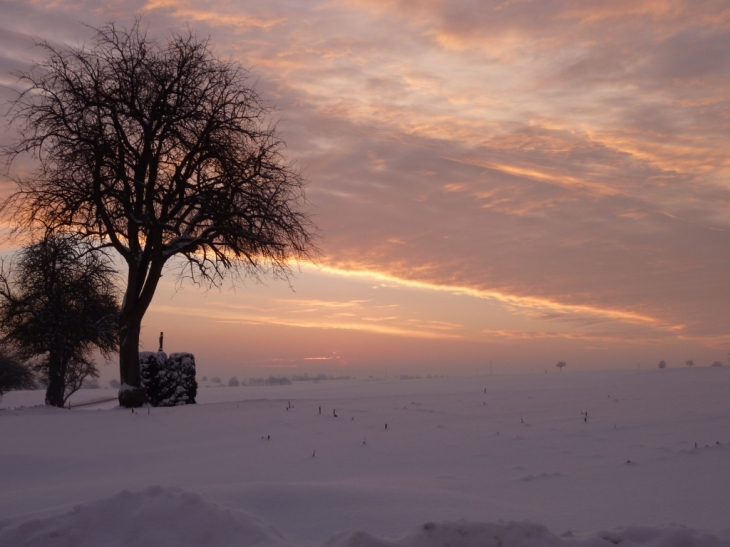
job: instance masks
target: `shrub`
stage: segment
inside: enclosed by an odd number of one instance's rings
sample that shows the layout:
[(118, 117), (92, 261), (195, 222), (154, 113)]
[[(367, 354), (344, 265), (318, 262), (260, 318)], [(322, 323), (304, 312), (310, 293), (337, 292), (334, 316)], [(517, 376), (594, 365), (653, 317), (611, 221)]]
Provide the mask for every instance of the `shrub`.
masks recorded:
[(146, 391), (147, 399), (152, 406), (174, 406), (188, 404), (194, 404), (197, 393), (197, 383), (195, 379), (195, 363), (194, 356), (189, 353), (173, 353), (169, 357), (163, 352), (139, 352), (142, 386)]
[(241, 384), (235, 375), (234, 377), (230, 378), (228, 382), (228, 386), (231, 387), (237, 387)]
[(168, 376), (173, 380), (176, 387), (175, 394), (169, 400), (168, 406), (172, 406), (186, 404), (195, 404), (195, 399), (197, 395), (197, 383), (195, 379), (196, 368), (194, 355), (189, 352), (171, 353), (167, 362)]
[(661, 360), (658, 364), (658, 368), (663, 369), (667, 367), (666, 362), (663, 360)]

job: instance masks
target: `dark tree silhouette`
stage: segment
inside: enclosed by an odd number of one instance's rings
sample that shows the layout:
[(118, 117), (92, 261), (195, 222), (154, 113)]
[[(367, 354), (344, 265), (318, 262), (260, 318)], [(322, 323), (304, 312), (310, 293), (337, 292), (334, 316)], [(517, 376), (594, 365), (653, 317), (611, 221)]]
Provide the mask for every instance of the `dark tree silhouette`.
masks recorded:
[(112, 279), (114, 272), (104, 254), (91, 248), (71, 235), (49, 235), (42, 240), (23, 249), (16, 263), (3, 264), (0, 273), (0, 340), (15, 347), (18, 356), (31, 362), (42, 380), (47, 381), (46, 404), (61, 407), (72, 393), (79, 389), (84, 379), (98, 377), (98, 371), (89, 356), (96, 347), (108, 356), (118, 348), (117, 328), (119, 315), (118, 294)]
[(0, 346), (0, 399), (6, 392), (14, 390), (32, 389), (35, 385), (33, 372), (28, 365), (24, 363), (22, 359), (18, 357), (17, 352), (7, 347)]
[(563, 366), (564, 368), (566, 366), (566, 362), (561, 361), (556, 364), (556, 366), (562, 373)]
[(225, 274), (289, 277), (291, 260), (312, 257), (314, 227), (304, 211), (304, 178), (282, 155), (284, 145), (270, 119), (270, 112), (249, 83), (247, 70), (215, 57), (209, 42), (189, 32), (160, 43), (148, 37), (137, 22), (129, 31), (110, 24), (98, 29), (88, 47), (60, 49), (43, 42), (48, 57), (28, 73), (19, 74), (28, 87), (15, 102), (12, 118), (22, 137), (7, 152), (10, 161), (19, 154), (34, 153), (41, 167), (33, 177), (18, 180), (19, 190), (6, 202), (21, 229), (40, 224), (56, 229), (73, 230), (103, 246), (113, 247), (127, 264), (126, 288), (120, 318), (120, 405), (139, 406), (145, 401), (140, 382), (138, 354), (141, 323), (167, 262), (178, 256), (178, 275), (195, 283), (219, 284)]

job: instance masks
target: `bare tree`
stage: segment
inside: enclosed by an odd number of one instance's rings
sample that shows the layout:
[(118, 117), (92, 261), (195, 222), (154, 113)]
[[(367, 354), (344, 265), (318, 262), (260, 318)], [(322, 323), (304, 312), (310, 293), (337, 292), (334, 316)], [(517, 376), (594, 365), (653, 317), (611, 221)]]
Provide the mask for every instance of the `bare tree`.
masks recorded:
[(665, 369), (667, 366), (666, 362), (664, 360), (660, 360), (660, 361), (658, 364), (658, 368), (661, 369)]
[(138, 406), (144, 403), (144, 391), (140, 386), (138, 354), (141, 323), (168, 261), (178, 256), (178, 275), (195, 283), (218, 285), (227, 271), (237, 275), (289, 277), (291, 259), (308, 259), (313, 252), (314, 227), (302, 208), (304, 204), (304, 178), (282, 155), (284, 144), (270, 120), (269, 110), (249, 83), (246, 69), (215, 57), (208, 40), (192, 34), (174, 35), (163, 44), (150, 38), (137, 22), (131, 29), (121, 29), (112, 24), (98, 28), (88, 47), (61, 49), (42, 42), (48, 57), (20, 78), (28, 87), (14, 103), (13, 122), (22, 136), (7, 152), (10, 161), (19, 154), (32, 153), (39, 161), (39, 170), (33, 177), (17, 179), (19, 189), (6, 203), (21, 229), (39, 225), (75, 231), (117, 251), (127, 264), (126, 288), (120, 318), (120, 405)]
[(690, 359), (686, 361), (686, 366), (690, 367), (694, 367), (695, 364), (693, 360), (691, 359)]
[(90, 354), (96, 347), (109, 357), (118, 347), (117, 329), (119, 313), (118, 292), (113, 281), (114, 271), (104, 254), (90, 248), (73, 235), (47, 235), (40, 241), (24, 248), (16, 262), (4, 263), (0, 269), (0, 342), (13, 345), (17, 356), (33, 365), (41, 380), (47, 383), (46, 404), (61, 407), (72, 393), (78, 390), (86, 377), (97, 378), (99, 374)]
[(562, 372), (563, 367), (567, 366), (566, 365), (566, 362), (561, 361), (556, 364), (556, 367), (559, 368), (560, 372)]

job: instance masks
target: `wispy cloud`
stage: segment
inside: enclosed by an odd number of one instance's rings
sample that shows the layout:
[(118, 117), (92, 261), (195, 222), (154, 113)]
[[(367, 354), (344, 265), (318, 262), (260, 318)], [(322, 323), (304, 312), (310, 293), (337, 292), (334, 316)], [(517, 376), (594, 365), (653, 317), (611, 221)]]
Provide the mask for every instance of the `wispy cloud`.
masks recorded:
[[(730, 7), (721, 0), (482, 0), (348, 0), (340, 2), (177, 0), (10, 2), (5, 2), (0, 31), (0, 71), (22, 70), (36, 53), (30, 46), (35, 36), (76, 44), (90, 34), (78, 21), (94, 24), (141, 14), (155, 36), (190, 27), (211, 37), (218, 53), (250, 67), (261, 94), (280, 109), (279, 128), (289, 144), (288, 154), (302, 165), (311, 182), (307, 193), (323, 237), (324, 273), (334, 278), (363, 280), (354, 293), (263, 299), (250, 308), (203, 310), (211, 319), (299, 326), (463, 340), (506, 340), (526, 336), (535, 343), (594, 341), (618, 351), (626, 340), (674, 340), (695, 348), (719, 348), (730, 333), (726, 273), (730, 267), (730, 159), (727, 154), (730, 114)], [(521, 317), (517, 328), (480, 324), (481, 317), (441, 314), (392, 299), (397, 288), (498, 304), (506, 322)], [(10, 91), (0, 87), (0, 97), (9, 98)]]

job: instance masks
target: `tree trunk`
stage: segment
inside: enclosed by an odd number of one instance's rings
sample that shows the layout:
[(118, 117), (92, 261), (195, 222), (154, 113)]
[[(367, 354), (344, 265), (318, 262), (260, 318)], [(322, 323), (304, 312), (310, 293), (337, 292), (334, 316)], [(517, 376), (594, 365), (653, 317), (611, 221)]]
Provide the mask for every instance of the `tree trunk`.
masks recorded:
[(120, 405), (128, 408), (141, 407), (146, 401), (146, 395), (141, 383), (139, 364), (139, 343), (141, 327), (141, 317), (136, 317), (137, 314), (127, 314), (123, 312), (120, 322), (120, 350), (119, 354), (120, 364), (120, 377), (121, 385), (118, 397)]
[(65, 379), (60, 352), (50, 351), (49, 356), (48, 384), (46, 392), (45, 404), (50, 406), (63, 407), (64, 403)]
[(120, 406), (129, 407), (139, 407), (146, 403), (147, 399), (145, 391), (141, 384), (139, 361), (139, 343), (142, 319), (151, 302), (164, 265), (164, 260), (158, 257), (146, 265), (141, 265), (136, 262), (129, 263), (129, 269), (127, 277), (127, 289), (122, 306), (120, 317), (120, 377), (121, 385), (119, 393), (119, 400)]

